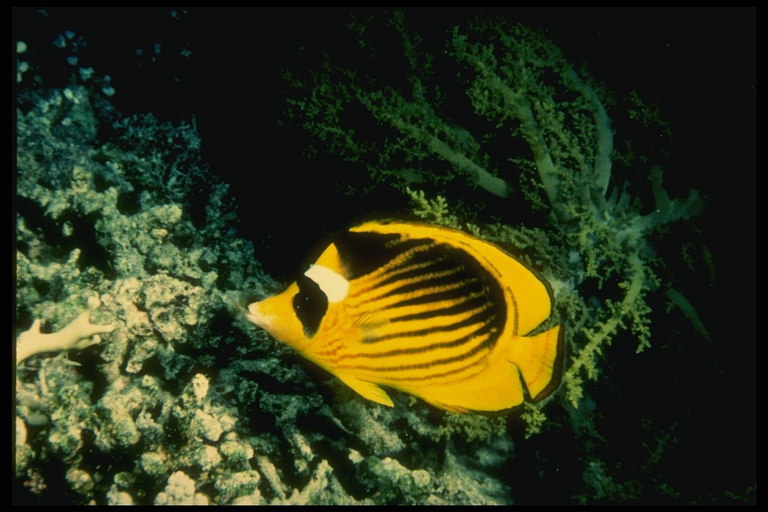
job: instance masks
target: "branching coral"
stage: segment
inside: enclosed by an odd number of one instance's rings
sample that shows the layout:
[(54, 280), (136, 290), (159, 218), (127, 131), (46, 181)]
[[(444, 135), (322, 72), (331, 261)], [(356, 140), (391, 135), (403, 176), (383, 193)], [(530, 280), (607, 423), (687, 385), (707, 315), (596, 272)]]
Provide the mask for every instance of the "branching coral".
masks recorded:
[(16, 361), (17, 365), (30, 356), (45, 352), (60, 351), (75, 349), (82, 349), (100, 342), (100, 338), (95, 335), (112, 332), (114, 325), (95, 325), (90, 323), (90, 312), (99, 306), (99, 301), (95, 298), (89, 302), (89, 308), (81, 314), (65, 327), (54, 333), (44, 333), (40, 332), (42, 320), (36, 319), (30, 328), (19, 335), (16, 344)]

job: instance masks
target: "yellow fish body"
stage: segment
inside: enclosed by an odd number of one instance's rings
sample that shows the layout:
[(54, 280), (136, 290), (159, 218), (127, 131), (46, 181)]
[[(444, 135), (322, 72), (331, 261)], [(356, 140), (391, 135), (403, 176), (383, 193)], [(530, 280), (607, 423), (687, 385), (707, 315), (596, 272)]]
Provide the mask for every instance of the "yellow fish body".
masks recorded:
[(247, 318), (331, 373), (368, 400), (392, 407), (394, 403), (380, 385), (408, 392), (440, 408), (456, 412), (500, 412), (521, 405), (525, 400), (538, 401), (550, 394), (559, 382), (562, 360), (563, 331), (560, 325), (535, 335), (527, 335), (551, 315), (552, 301), (548, 285), (528, 268), (495, 245), (456, 230), (415, 223), (373, 221), (354, 227), (328, 246), (313, 265), (281, 294), (248, 305)]

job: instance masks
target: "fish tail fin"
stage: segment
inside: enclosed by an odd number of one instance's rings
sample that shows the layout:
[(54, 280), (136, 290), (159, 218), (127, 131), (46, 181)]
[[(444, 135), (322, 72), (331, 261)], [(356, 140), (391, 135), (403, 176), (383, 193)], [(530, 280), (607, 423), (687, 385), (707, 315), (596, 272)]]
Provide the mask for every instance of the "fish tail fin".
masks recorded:
[(563, 362), (563, 344), (564, 332), (562, 324), (536, 335), (517, 337), (510, 345), (509, 359), (518, 367), (531, 399), (536, 402), (546, 397), (558, 386), (560, 373)]

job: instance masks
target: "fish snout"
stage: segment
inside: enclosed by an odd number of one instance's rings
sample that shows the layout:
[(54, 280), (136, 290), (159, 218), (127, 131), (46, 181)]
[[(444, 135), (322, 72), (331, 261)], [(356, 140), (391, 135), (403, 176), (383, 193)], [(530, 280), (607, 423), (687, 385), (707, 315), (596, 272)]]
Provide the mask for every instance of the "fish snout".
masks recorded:
[(260, 301), (249, 304), (245, 315), (247, 319), (266, 331), (273, 337), (287, 344), (298, 348), (303, 347), (307, 340), (302, 324), (295, 314), (294, 299), (300, 290), (295, 282), (281, 293), (266, 298)]
[(271, 324), (271, 317), (265, 314), (262, 310), (261, 306), (262, 302), (255, 302), (248, 305), (247, 311), (245, 315), (248, 320), (260, 327), (268, 331), (270, 330)]

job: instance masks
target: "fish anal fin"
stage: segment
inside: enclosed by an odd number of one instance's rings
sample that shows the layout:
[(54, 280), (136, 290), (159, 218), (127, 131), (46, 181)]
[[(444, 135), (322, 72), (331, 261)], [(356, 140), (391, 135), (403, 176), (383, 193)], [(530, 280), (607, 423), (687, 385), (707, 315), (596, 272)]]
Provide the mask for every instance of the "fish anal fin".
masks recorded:
[(394, 407), (394, 403), (385, 391), (381, 387), (376, 384), (346, 375), (337, 375), (339, 379), (356, 392), (365, 398), (374, 402), (390, 407)]
[(510, 345), (509, 360), (519, 368), (523, 380), (530, 396), (533, 401), (538, 401), (549, 395), (558, 386), (562, 362), (563, 340), (563, 327), (559, 325), (534, 336), (524, 337), (516, 337)]
[(522, 404), (524, 400), (523, 386), (519, 372), (516, 366), (505, 360), (498, 360), (477, 374), (465, 379), (443, 385), (437, 385), (405, 390), (440, 408), (455, 413), (481, 413), (488, 414), (499, 413), (518, 406)]
[(448, 404), (434, 400), (424, 400), (436, 407), (450, 412), (464, 414), (470, 414), (476, 411), (464, 407), (450, 404)]
[(563, 328), (559, 325), (537, 335), (529, 337), (513, 337), (509, 342), (509, 350), (495, 353), (484, 370), (468, 378), (445, 385), (424, 387), (404, 390), (418, 396), (439, 408), (458, 413), (468, 413), (475, 412), (488, 414), (501, 413), (522, 405), (526, 398), (525, 389), (531, 401), (538, 401), (549, 395), (559, 384), (563, 355)]

